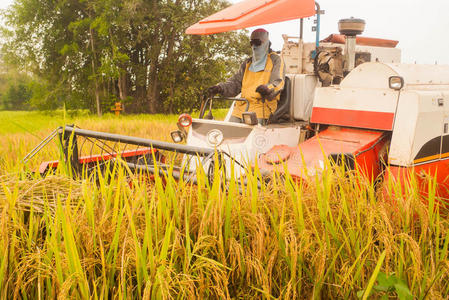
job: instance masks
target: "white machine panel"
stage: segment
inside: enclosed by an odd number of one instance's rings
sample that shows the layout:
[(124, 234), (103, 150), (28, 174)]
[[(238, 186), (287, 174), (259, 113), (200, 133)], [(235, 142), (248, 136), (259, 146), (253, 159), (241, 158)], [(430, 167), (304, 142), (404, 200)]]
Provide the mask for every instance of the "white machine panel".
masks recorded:
[(401, 94), (390, 148), (389, 163), (402, 166), (408, 166), (441, 158), (441, 138), (444, 133), (444, 119), (449, 109), (449, 105), (445, 103), (449, 101), (448, 97), (444, 98), (441, 92), (412, 91)]
[(400, 95), (392, 136), (389, 153), (388, 162), (389, 164), (403, 166), (408, 166), (412, 164), (412, 152), (414, 141), (419, 109), (419, 95), (413, 92), (402, 92)]
[(319, 81), (315, 75), (301, 74), (291, 74), (287, 75), (290, 79), (292, 84), (292, 89), (291, 93), (293, 118), (296, 120), (309, 121), (312, 111), (315, 88), (320, 85)]
[(389, 160), (390, 164), (402, 166), (408, 166), (431, 162), (447, 156), (447, 146), (443, 142), (443, 137), (448, 134), (449, 129), (447, 124), (449, 119), (449, 92), (412, 90), (408, 92), (406, 91), (401, 93), (390, 149)]
[[(234, 167), (234, 176), (238, 177), (242, 175), (246, 170), (240, 166), (248, 167), (256, 160), (259, 155), (266, 152), (276, 145), (286, 145), (292, 147), (297, 146), (300, 138), (301, 128), (299, 125), (290, 123), (284, 124), (272, 124), (265, 126), (257, 125), (251, 126), (246, 124), (200, 119), (194, 119), (187, 137), (187, 145), (214, 149), (215, 148), (228, 154), (224, 156), (227, 177), (231, 176), (231, 171)], [(188, 164), (190, 170), (192, 171), (196, 169), (199, 162), (198, 157), (186, 155), (183, 163)], [(207, 164), (202, 166), (206, 171), (208, 167)], [(218, 145), (210, 143), (214, 141), (218, 141)], [(221, 137), (221, 141), (214, 136)]]

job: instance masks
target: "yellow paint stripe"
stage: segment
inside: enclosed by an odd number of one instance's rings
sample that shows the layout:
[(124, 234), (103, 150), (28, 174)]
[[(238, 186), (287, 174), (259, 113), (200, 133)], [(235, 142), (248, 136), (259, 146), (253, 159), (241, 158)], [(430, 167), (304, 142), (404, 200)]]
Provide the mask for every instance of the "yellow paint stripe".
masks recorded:
[(449, 152), (445, 153), (444, 152), (441, 156), (441, 158), (444, 158), (449, 157)]
[[(435, 155), (429, 156), (414, 160), (413, 162), (416, 164), (417, 163), (419, 163), (432, 160), (438, 159), (440, 158), (440, 154)], [(442, 158), (445, 157), (449, 157), (449, 153), (446, 153), (441, 156)], [(444, 155), (446, 156), (443, 156)]]
[(449, 157), (449, 152), (448, 152), (441, 154), (441, 156), (438, 154), (430, 156), (428, 156), (423, 158), (417, 159), (413, 161), (415, 164), (427, 161), (431, 161), (431, 160), (447, 158)]

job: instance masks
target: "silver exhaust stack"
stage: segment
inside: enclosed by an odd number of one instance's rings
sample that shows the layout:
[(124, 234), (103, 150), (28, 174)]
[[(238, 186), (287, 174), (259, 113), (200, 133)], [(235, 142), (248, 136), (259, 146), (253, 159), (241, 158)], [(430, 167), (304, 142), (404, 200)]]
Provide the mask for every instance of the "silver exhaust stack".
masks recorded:
[(355, 66), (355, 62), (356, 36), (364, 32), (365, 26), (365, 21), (361, 19), (356, 19), (352, 17), (348, 19), (341, 19), (338, 24), (340, 34), (345, 35), (346, 40), (345, 49), (345, 69), (346, 73), (350, 72)]

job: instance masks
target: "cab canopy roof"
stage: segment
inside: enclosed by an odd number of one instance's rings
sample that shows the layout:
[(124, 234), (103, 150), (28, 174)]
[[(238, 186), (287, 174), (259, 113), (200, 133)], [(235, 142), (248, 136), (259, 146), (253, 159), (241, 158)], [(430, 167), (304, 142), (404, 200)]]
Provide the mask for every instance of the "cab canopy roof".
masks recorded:
[(315, 0), (245, 0), (228, 7), (208, 17), (189, 27), (186, 31), (187, 34), (206, 35), (251, 27), (308, 17), (315, 15)]

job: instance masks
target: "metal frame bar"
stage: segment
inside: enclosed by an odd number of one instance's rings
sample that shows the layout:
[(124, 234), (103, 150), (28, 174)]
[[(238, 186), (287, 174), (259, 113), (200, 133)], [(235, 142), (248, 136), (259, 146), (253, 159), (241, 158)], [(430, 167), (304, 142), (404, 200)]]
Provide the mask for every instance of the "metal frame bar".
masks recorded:
[(318, 2), (315, 2), (316, 10), (317, 23), (316, 30), (316, 48), (317, 50), (319, 46), (320, 34), (320, 17), (321, 13), (320, 6)]
[(202, 119), (204, 118), (204, 115), (207, 109), (207, 105), (209, 102), (209, 100), (212, 104), (212, 100), (231, 101), (237, 101), (246, 102), (247, 106), (246, 104), (245, 112), (247, 112), (249, 108), (249, 102), (247, 99), (243, 98), (222, 97), (221, 97), (216, 97), (212, 98), (207, 98), (204, 103), (204, 106), (203, 104), (201, 105), (199, 118)]
[(32, 158), (44, 147), (59, 133), (62, 128), (63, 127), (59, 127), (56, 129), (45, 138), (34, 148), (23, 158), (23, 163), (25, 164)]
[(201, 147), (182, 145), (160, 141), (142, 138), (128, 136), (116, 134), (94, 131), (66, 126), (64, 128), (60, 129), (60, 133), (64, 132), (64, 136), (74, 134), (74, 140), (78, 136), (88, 137), (110, 141), (114, 141), (122, 143), (132, 144), (133, 145), (151, 147), (155, 149), (173, 151), (186, 154), (193, 155), (206, 156), (214, 153), (216, 150)]
[(315, 29), (316, 35), (316, 39), (315, 44), (316, 48), (312, 53), (312, 58), (315, 59), (318, 53), (319, 44), (320, 38), (320, 28), (321, 24), (320, 15), (325, 13), (320, 8), (320, 6), (318, 2), (315, 2), (316, 12), (316, 31)]

